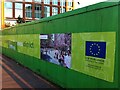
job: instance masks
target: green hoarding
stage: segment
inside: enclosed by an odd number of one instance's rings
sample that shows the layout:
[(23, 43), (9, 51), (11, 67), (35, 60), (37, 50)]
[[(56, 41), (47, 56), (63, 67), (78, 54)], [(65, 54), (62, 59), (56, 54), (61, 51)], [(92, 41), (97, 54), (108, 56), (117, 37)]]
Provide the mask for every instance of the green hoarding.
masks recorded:
[[(34, 22), (17, 26), (15, 27), (16, 31), (14, 33), (14, 30), (10, 29), (2, 31), (2, 49), (3, 49), (2, 53), (14, 59), (18, 62), (22, 64), (38, 74), (42, 75), (42, 76), (51, 81), (63, 87), (68, 88), (120, 88), (119, 67), (120, 69), (119, 56), (120, 58), (119, 51), (120, 53), (119, 43), (120, 45), (119, 38), (120, 35), (119, 30), (119, 16), (120, 2), (118, 2), (112, 3), (108, 2), (106, 3), (101, 3), (94, 5), (89, 6), (76, 10), (62, 14), (47, 18), (42, 19), (39, 21)], [(43, 61), (43, 60), (38, 58), (40, 58), (40, 41), (39, 34), (55, 34), (58, 33), (72, 33), (72, 39), (71, 54), (72, 58), (71, 61), (71, 65), (72, 65), (70, 69), (67, 69), (51, 63)], [(5, 41), (8, 40), (13, 42), (17, 42), (17, 51), (8, 49), (8, 42)], [(99, 54), (102, 49), (103, 55)], [(95, 50), (92, 48), (96, 48)]]
[[(70, 41), (72, 42), (72, 46), (71, 44), (67, 46), (72, 47), (71, 56), (72, 59), (70, 61), (71, 66), (70, 69), (72, 69), (97, 78), (105, 80), (111, 82), (113, 82), (114, 78), (114, 69), (115, 53), (116, 33), (114, 32), (93, 32), (89, 33), (72, 33), (71, 36)], [(13, 50), (17, 50), (20, 54), (21, 53), (38, 58), (39, 60), (40, 58), (40, 56), (42, 56), (43, 58), (41, 58), (45, 60), (56, 64), (55, 62), (56, 58), (54, 58), (54, 55), (57, 53), (52, 49), (56, 47), (60, 53), (60, 51), (65, 52), (66, 53), (62, 55), (64, 56), (65, 59), (67, 53), (67, 49), (65, 50), (61, 48), (61, 47), (65, 45), (64, 40), (66, 41), (65, 37), (64, 39), (63, 37), (68, 34), (53, 34), (56, 39), (55, 35), (58, 35), (56, 40), (54, 40), (54, 42), (53, 47), (49, 45), (53, 45), (52, 44), (50, 40), (48, 43), (45, 43), (46, 38), (41, 44), (40, 39), (40, 35), (38, 34), (30, 34), (28, 35), (15, 35), (3, 36), (4, 38), (3, 47), (7, 47)], [(44, 54), (40, 55), (42, 54), (40, 52), (40, 48), (43, 43), (45, 44), (45, 45), (43, 45), (45, 49), (47, 48), (48, 55)], [(55, 41), (58, 42), (57, 40), (61, 39), (60, 35), (62, 35), (62, 39), (63, 38), (59, 45), (55, 46)], [(64, 63), (67, 65), (68, 64), (64, 61), (68, 62), (70, 60), (63, 59)], [(48, 59), (48, 56), (53, 59), (46, 60)], [(58, 65), (61, 65), (61, 63), (59, 63), (59, 58), (58, 60)], [(50, 56), (49, 53), (51, 50), (52, 54)], [(46, 44), (47, 44), (47, 46), (45, 46)], [(43, 49), (42, 47), (41, 51)], [(52, 35), (51, 33), (50, 35)], [(60, 46), (61, 44), (62, 46)], [(43, 57), (43, 55), (45, 56)]]

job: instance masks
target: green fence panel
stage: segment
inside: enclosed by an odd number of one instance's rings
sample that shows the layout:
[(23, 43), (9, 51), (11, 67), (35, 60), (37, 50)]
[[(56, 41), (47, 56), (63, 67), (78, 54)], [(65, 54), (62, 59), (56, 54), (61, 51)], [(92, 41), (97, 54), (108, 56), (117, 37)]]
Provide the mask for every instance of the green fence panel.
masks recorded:
[(28, 34), (33, 34), (34, 26), (34, 24), (29, 24), (31, 25), (26, 25), (24, 26), (24, 30), (25, 32), (23, 33)]
[(31, 69), (35, 67), (31, 66), (33, 65), (33, 57), (26, 55), (24, 57), (23, 65)]
[[(47, 69), (46, 72), (49, 77), (48, 78), (49, 80), (56, 83), (59, 82), (58, 74), (59, 70), (58, 72), (59, 69), (57, 65), (51, 63), (47, 63), (46, 67), (47, 65)], [(51, 67), (51, 68), (50, 69), (50, 67)]]
[(23, 64), (23, 60), (26, 60), (24, 58), (24, 54), (20, 53), (17, 54), (18, 60), (18, 62), (21, 64)]
[[(118, 57), (115, 58), (119, 60), (118, 61), (117, 63), (120, 63), (120, 59), (119, 61), (120, 55), (119, 55), (120, 53), (120, 42), (119, 38), (120, 34), (120, 17), (118, 17), (118, 32), (117, 43), (116, 52), (116, 56), (118, 56)], [(120, 69), (120, 65), (118, 65), (118, 69), (119, 67), (117, 75), (118, 73), (119, 77), (118, 75), (119, 88), (120, 88), (120, 77), (119, 79), (120, 74), (119, 69)], [(120, 3), (119, 1), (119, 5), (118, 9), (119, 7), (118, 11), (118, 15), (120, 15)]]
[(23, 26), (17, 26), (16, 29), (16, 33), (19, 34), (24, 34), (25, 32), (25, 27)]
[(40, 59), (33, 57), (32, 66), (31, 70), (32, 70), (37, 73), (38, 73), (39, 75), (40, 71), (39, 67)]
[(40, 64), (39, 62), (39, 66), (41, 66), (39, 68), (42, 76), (43, 75), (45, 77), (47, 77), (46, 69), (47, 67), (46, 63), (48, 62), (43, 61), (42, 60)]
[(6, 29), (2, 31), (2, 35), (7, 35), (5, 34), (9, 35), (8, 31), (10, 30), (8, 29)]
[[(115, 7), (108, 8), (101, 10), (100, 11), (102, 17), (101, 20), (102, 20), (101, 27), (102, 31), (116, 31), (118, 28), (118, 20), (117, 22), (118, 16), (118, 7), (117, 6), (113, 6)], [(112, 13), (110, 12), (114, 10), (114, 11), (116, 12)], [(111, 23), (110, 24), (110, 22), (111, 22)]]
[(2, 49), (2, 53), (8, 56), (5, 48), (3, 46)]
[(40, 32), (44, 31), (44, 21), (43, 23), (39, 22), (37, 23), (35, 23), (34, 26), (34, 32), (33, 30), (34, 34), (42, 33)]
[(2, 54), (2, 47), (0, 45), (0, 54)]
[(16, 35), (16, 27), (12, 27), (11, 29), (10, 27), (9, 34), (10, 35)]
[(17, 56), (17, 52), (12, 50), (11, 53), (12, 55), (13, 53), (12, 58), (15, 60), (17, 60), (18, 57), (15, 56)]
[[(27, 24), (19, 25), (13, 28), (9, 28), (3, 31), (2, 32), (3, 36), (6, 35), (6, 36), (11, 35), (9, 39), (9, 40), (13, 40), (14, 39), (17, 43), (17, 39), (13, 38), (16, 34), (21, 36), (22, 38), (22, 35), (35, 34), (45, 34), (64, 33), (76, 33), (105, 32), (116, 32), (116, 39), (115, 58), (114, 77), (114, 82), (110, 82), (100, 79), (90, 76), (80, 72), (78, 72), (72, 69), (69, 69), (56, 65), (40, 59), (31, 55), (32, 56), (28, 56), (32, 53), (27, 47), (24, 47), (28, 49), (22, 53), (22, 51), (19, 52), (12, 50), (11, 49), (2, 47), (2, 53), (14, 59), (18, 62), (22, 64), (32, 70), (38, 74), (39, 74), (58, 85), (65, 88), (112, 88), (120, 88), (120, 80), (119, 76), (120, 74), (119, 70), (120, 66), (119, 60), (120, 54), (119, 56), (120, 48), (119, 44), (120, 44), (119, 40), (120, 32), (119, 30), (120, 26), (120, 16), (119, 18), (120, 10), (120, 3), (118, 2), (111, 3), (109, 2), (107, 3), (101, 3), (94, 5), (89, 6), (79, 9), (70, 12), (59, 14), (61, 15), (56, 15), (51, 17), (42, 19), (39, 21), (32, 22)], [(22, 42), (22, 40), (19, 40), (19, 42)], [(34, 50), (33, 54), (35, 52)], [(74, 59), (75, 58), (71, 59), (74, 60)]]

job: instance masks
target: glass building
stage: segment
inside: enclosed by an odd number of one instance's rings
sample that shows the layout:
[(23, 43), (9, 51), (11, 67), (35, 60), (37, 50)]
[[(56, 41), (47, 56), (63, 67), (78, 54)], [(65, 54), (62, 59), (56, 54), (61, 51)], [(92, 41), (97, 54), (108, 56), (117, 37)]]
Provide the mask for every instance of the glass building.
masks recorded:
[(73, 10), (74, 8), (74, 4), (73, 0), (5, 0), (5, 5), (4, 3), (5, 9), (4, 7), (5, 15), (5, 22), (13, 21), (17, 21), (16, 20), (18, 17), (19, 15), (22, 19), (23, 17), (23, 20), (27, 22), (27, 21), (38, 20), (42, 18), (47, 17), (58, 14), (63, 13), (67, 11)]

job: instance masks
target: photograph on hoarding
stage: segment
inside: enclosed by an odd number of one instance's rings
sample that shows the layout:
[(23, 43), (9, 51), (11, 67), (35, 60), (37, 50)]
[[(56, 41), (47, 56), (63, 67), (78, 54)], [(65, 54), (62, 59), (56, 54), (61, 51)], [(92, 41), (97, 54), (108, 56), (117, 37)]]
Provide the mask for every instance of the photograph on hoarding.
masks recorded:
[(40, 49), (41, 55), (40, 55), (42, 60), (44, 60), (58, 65), (62, 66), (66, 68), (71, 68), (71, 35), (70, 33), (66, 33), (64, 34), (40, 34)]

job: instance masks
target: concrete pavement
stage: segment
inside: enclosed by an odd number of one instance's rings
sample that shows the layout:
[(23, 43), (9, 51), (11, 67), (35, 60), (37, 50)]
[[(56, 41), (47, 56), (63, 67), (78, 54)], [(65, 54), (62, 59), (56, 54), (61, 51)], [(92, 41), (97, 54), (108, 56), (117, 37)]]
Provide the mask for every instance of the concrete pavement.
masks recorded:
[(30, 89), (39, 88), (50, 88), (59, 89), (61, 88), (56, 85), (48, 81), (37, 75), (31, 71), (21, 66), (11, 59), (3, 55), (0, 55), (0, 63), (2, 67), (2, 88), (32, 88)]

